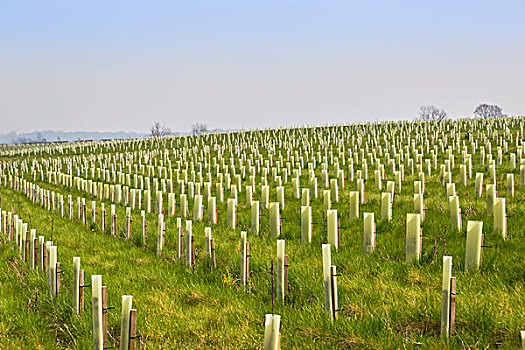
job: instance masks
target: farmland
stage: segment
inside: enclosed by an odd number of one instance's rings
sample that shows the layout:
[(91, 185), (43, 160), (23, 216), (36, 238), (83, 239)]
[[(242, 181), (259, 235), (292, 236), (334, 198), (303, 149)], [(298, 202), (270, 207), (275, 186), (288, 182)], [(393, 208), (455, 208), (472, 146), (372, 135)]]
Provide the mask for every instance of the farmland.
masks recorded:
[[(0, 348), (96, 348), (92, 276), (100, 276), (107, 291), (107, 325), (102, 331), (109, 347), (121, 347), (122, 295), (133, 295), (132, 308), (136, 310), (136, 337), (129, 338), (136, 348), (158, 349), (239, 348), (278, 348), (296, 348), (519, 348), (521, 331), (525, 329), (525, 235), (522, 229), (525, 211), (525, 117), (445, 120), (441, 122), (390, 122), (257, 130), (229, 133), (145, 139), (10, 146), (0, 148), (1, 243), (0, 252)], [(60, 274), (41, 271), (39, 264), (47, 243), (55, 248)], [(457, 292), (444, 294), (444, 258), (451, 257)], [(280, 315), (278, 331), (266, 330), (274, 339), (265, 339), (266, 314)], [(73, 259), (79, 256), (85, 287), (79, 286)], [(72, 301), (80, 287), (84, 292), (83, 306)], [(454, 300), (454, 318), (443, 317), (443, 310), (450, 312), (450, 297)], [(53, 278), (60, 275), (59, 293)]]

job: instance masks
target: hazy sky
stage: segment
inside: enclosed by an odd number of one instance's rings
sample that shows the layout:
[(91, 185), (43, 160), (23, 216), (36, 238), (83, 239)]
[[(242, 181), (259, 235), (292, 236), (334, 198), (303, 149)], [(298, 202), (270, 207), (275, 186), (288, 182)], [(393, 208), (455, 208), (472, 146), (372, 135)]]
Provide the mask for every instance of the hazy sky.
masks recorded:
[(507, 114), (525, 114), (525, 1), (381, 1), (129, 1), (43, 1), (0, 1), (0, 132), (44, 130), (123, 130), (145, 132), (156, 119), (175, 130), (186, 131), (195, 122), (205, 123), (212, 128), (249, 128), (267, 126), (317, 124), (367, 120), (413, 118), (422, 104), (435, 104), (454, 116), (470, 115), (477, 104), (484, 102), (502, 105)]

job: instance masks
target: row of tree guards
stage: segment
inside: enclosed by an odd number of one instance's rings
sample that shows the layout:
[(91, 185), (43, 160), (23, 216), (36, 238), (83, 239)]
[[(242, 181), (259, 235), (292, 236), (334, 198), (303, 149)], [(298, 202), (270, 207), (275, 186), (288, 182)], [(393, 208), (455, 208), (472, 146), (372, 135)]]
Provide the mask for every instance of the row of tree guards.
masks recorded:
[[(332, 244), (338, 250), (339, 240), (337, 210), (330, 209), (326, 211), (326, 224), (328, 244), (323, 244), (323, 267), (326, 311), (331, 319), (337, 319), (338, 306), (337, 297), (337, 276), (336, 267), (331, 265), (330, 248)], [(410, 263), (419, 260), (421, 253), (421, 213), (409, 214), (407, 216), (407, 229), (406, 262)], [(482, 235), (482, 222), (469, 222), (467, 233), (467, 244), (465, 268), (479, 268), (481, 261)], [(452, 287), (443, 284), (443, 310), (448, 316), (442, 316), (442, 335), (446, 336), (454, 328), (455, 278), (449, 283)], [(285, 240), (277, 240), (277, 298), (283, 302), (287, 285), (287, 279), (288, 256), (284, 255)], [(365, 252), (369, 253), (375, 249), (375, 230), (374, 213), (364, 213), (364, 236)], [(247, 283), (249, 272), (249, 244), (246, 231), (241, 231), (241, 282), (244, 287)], [(83, 277), (83, 272), (78, 271), (80, 263), (80, 258), (74, 258), (74, 310), (80, 309), (79, 300), (83, 300), (83, 285), (80, 281)], [(194, 266), (195, 260), (194, 237), (192, 233), (192, 221), (187, 219), (185, 228), (186, 234), (186, 266)], [(205, 227), (205, 247), (207, 261), (212, 261), (215, 267), (214, 241), (211, 237), (211, 227)], [(265, 334), (265, 342), (270, 341), (275, 342), (274, 337), (267, 337), (266, 333), (278, 331), (279, 315), (267, 315)], [(99, 310), (105, 309), (102, 296), (103, 292), (93, 289), (93, 305), (94, 315), (98, 315)], [(279, 236), (281, 224), (278, 209), (279, 202), (270, 207), (270, 215), (274, 215), (274, 224), (275, 228), (272, 236)], [(164, 243), (165, 227), (163, 220), (163, 214), (159, 214), (158, 224), (159, 230), (159, 256)], [(177, 250), (178, 258), (181, 258), (182, 243), (183, 237), (182, 231), (181, 218), (177, 218), (178, 245)], [(97, 336), (94, 341), (98, 343), (99, 325), (103, 328), (104, 322), (98, 322), (99, 316), (94, 317), (94, 332)], [(51, 265), (56, 261), (56, 247), (48, 246)], [(50, 286), (57, 285), (52, 276), (57, 276), (52, 267), (47, 275)], [(301, 218), (305, 215), (307, 223), (312, 217), (304, 213), (311, 213), (311, 207), (303, 206)], [(414, 194), (415, 205), (422, 200), (422, 194)], [(126, 220), (127, 226), (131, 224), (130, 217), (130, 211), (126, 210), (127, 216)], [(358, 203), (359, 194), (353, 194), (353, 201)], [(15, 234), (16, 239), (23, 240), (24, 235)], [(311, 237), (311, 225), (310, 231), (300, 236)], [(143, 225), (147, 224), (142, 210)], [(381, 197), (391, 199), (390, 194)], [(450, 195), (449, 200), (458, 198)], [(449, 297), (445, 298), (445, 289), (447, 292)], [(99, 285), (92, 282), (93, 288)], [(98, 300), (102, 300), (101, 306), (98, 305)], [(55, 271), (60, 269), (59, 262)], [(31, 230), (31, 234), (35, 235), (35, 230)], [(447, 185), (447, 192), (452, 187)], [(387, 209), (391, 210), (390, 201)], [(381, 205), (382, 211), (385, 206)], [(5, 218), (9, 217), (8, 213)]]
[[(495, 210), (494, 229), (506, 237), (505, 198), (495, 198), (494, 186), (489, 184), (487, 188), (487, 206), (489, 211)], [(339, 238), (337, 224), (337, 211), (326, 209), (330, 207), (330, 191), (324, 191), (324, 205), (327, 215), (328, 242), (338, 248)], [(446, 183), (446, 190), (449, 195), (449, 205), (452, 227), (461, 230), (461, 215), (458, 198), (455, 194), (454, 183)], [(270, 203), (270, 236), (275, 237), (280, 236), (280, 225), (279, 202)], [(303, 240), (311, 241), (312, 230), (311, 219), (311, 208), (303, 206), (301, 217), (301, 228)], [(371, 228), (373, 220), (373, 213), (364, 213), (365, 225), (365, 242), (370, 252), (375, 244), (375, 229)], [(392, 215), (392, 192), (382, 193), (381, 202), (382, 219), (390, 222)], [(258, 206), (258, 201), (252, 201), (252, 232), (258, 232), (260, 217)], [(351, 217), (358, 216), (359, 212), (359, 192), (350, 192)], [(228, 223), (231, 228), (236, 228), (236, 214), (234, 200), (228, 199)], [(126, 207), (126, 236), (131, 238), (131, 227), (132, 223), (131, 208)], [(421, 209), (423, 199), (422, 194), (416, 193), (414, 197), (414, 211), (425, 212)], [(111, 205), (112, 235), (116, 232), (116, 222), (115, 205)], [(143, 239), (144, 241), (147, 232), (146, 228), (145, 211), (141, 211)], [(164, 233), (159, 235), (158, 246), (158, 254), (162, 250)], [(159, 232), (164, 232), (163, 219), (163, 214), (159, 214)], [(96, 206), (94, 200), (92, 208), (93, 214), (93, 219), (96, 219)], [(216, 219), (216, 209), (211, 206), (213, 214), (208, 217)], [(420, 181), (416, 181), (415, 186), (417, 192), (421, 187)], [(105, 218), (104, 204), (102, 203), (103, 218)], [(414, 218), (407, 218), (408, 222), (413, 222)], [(303, 189), (303, 194), (307, 195), (307, 189)], [(103, 230), (105, 219), (101, 221)], [(202, 217), (197, 214), (197, 220)], [(197, 206), (202, 203), (196, 201)], [(79, 209), (79, 213), (85, 212)]]
[[(495, 230), (506, 236), (505, 198), (497, 198), (494, 184), (487, 184), (487, 211), (489, 215), (494, 212), (495, 218), (494, 224)], [(448, 196), (452, 227), (461, 230), (461, 211), (459, 207), (459, 198), (450, 198), (455, 196), (455, 183), (446, 183), (445, 190)], [(392, 205), (394, 193), (394, 181), (386, 187), (390, 190), (381, 194), (381, 220), (392, 221)], [(269, 204), (270, 220), (270, 236), (277, 237), (280, 233), (280, 208), (281, 202), (273, 202)], [(350, 191), (350, 220), (359, 217), (359, 199), (364, 197), (364, 188), (359, 191)], [(251, 227), (254, 233), (259, 233), (260, 219), (259, 202), (250, 200), (252, 218)], [(237, 220), (236, 201), (228, 198), (227, 207), (228, 212), (227, 220), (229, 228), (236, 228)], [(422, 212), (422, 196), (415, 196), (422, 193), (422, 181), (415, 181), (414, 186), (415, 193), (414, 202), (414, 212)], [(211, 196), (208, 200), (208, 222), (216, 225), (217, 219), (216, 198)], [(193, 219), (199, 221), (203, 219), (202, 195), (195, 196), (193, 215)], [(86, 224), (87, 206), (84, 198), (78, 197), (78, 217)], [(132, 224), (131, 207), (126, 207), (126, 236), (131, 238)], [(111, 221), (111, 233), (116, 235), (117, 223), (114, 204), (112, 204), (110, 217)], [(329, 210), (331, 205), (330, 196), (333, 191), (325, 190), (323, 196), (324, 200), (323, 205), (325, 212)], [(102, 216), (100, 224), (102, 231), (106, 226), (106, 212), (104, 203), (101, 203)], [(513, 177), (509, 176), (507, 197), (514, 194)], [(96, 201), (92, 201), (92, 222), (97, 223), (97, 216)], [(302, 204), (309, 204), (309, 189), (303, 189)], [(35, 198), (39, 197), (41, 201), (47, 202), (45, 190), (41, 195), (35, 194)], [(69, 217), (72, 218), (72, 203), (70, 194), (69, 199)], [(477, 194), (481, 195), (481, 186), (475, 190)], [(147, 232), (144, 230), (145, 224), (143, 221), (143, 240)], [(146, 210), (142, 211), (140, 216), (145, 217)], [(63, 199), (63, 196), (59, 196), (59, 205)], [(308, 233), (305, 232), (305, 239), (308, 239)], [(307, 213), (303, 217), (308, 221)], [(305, 231), (310, 225), (304, 225)]]
[[(417, 192), (414, 196), (414, 213), (408, 213), (406, 221), (406, 262), (411, 263), (420, 259), (422, 251), (422, 231), (421, 224), (424, 214), (423, 194)], [(481, 262), (481, 258), (473, 258), (481, 255), (482, 243), (482, 222), (468, 222), (465, 255), (465, 269), (478, 268)], [(186, 266), (193, 266), (195, 261), (195, 240), (192, 230), (192, 221), (187, 219), (183, 235), (182, 218), (177, 218), (177, 234), (176, 244), (177, 258), (181, 259), (185, 250)], [(339, 221), (336, 209), (326, 209), (325, 226), (326, 241), (338, 250), (340, 241), (339, 232)], [(505, 240), (507, 233), (505, 206), (505, 198), (494, 198), (488, 195), (487, 202), (495, 203), (492, 209), (494, 216), (494, 231), (499, 232)], [(363, 216), (364, 224), (364, 251), (369, 253), (375, 250), (376, 240), (376, 226), (373, 213), (364, 212)], [(449, 208), (452, 227), (461, 231), (461, 212), (458, 198), (455, 194), (454, 184), (446, 183), (446, 190), (449, 200)], [(301, 237), (304, 242), (311, 243), (313, 223), (310, 206), (301, 206)], [(281, 218), (279, 210), (279, 202), (270, 203), (269, 211), (270, 217), (270, 237), (279, 237), (281, 230)], [(215, 241), (211, 236), (211, 227), (207, 227), (205, 237), (206, 253), (206, 260), (215, 266)], [(165, 241), (165, 226), (163, 214), (158, 214), (157, 255), (161, 254)], [(383, 220), (391, 221), (392, 204), (390, 200), (392, 193), (383, 193), (381, 207)], [(359, 193), (351, 193), (351, 213), (359, 213)], [(130, 239), (132, 221), (129, 206), (126, 210), (126, 237)], [(253, 210), (258, 208), (258, 201), (252, 201), (252, 222), (260, 222), (260, 210)], [(147, 223), (144, 211), (141, 211), (143, 241), (145, 241), (147, 230)], [(228, 205), (228, 218), (235, 221), (236, 215), (234, 205)], [(115, 228), (112, 233), (116, 231), (117, 214), (115, 212), (115, 205), (111, 205), (112, 221)], [(416, 183), (415, 188), (420, 190), (420, 185)], [(325, 198), (329, 197), (329, 192), (325, 192)], [(5, 221), (10, 220), (6, 213)]]
[[(64, 272), (61, 268), (61, 264), (57, 259), (57, 248), (52, 241), (46, 241), (43, 235), (36, 237), (36, 229), (31, 228), (28, 232), (28, 224), (18, 215), (10, 211), (6, 212), (0, 209), (0, 230), (3, 240), (13, 242), (22, 262), (28, 263), (31, 270), (46, 274), (47, 284), (51, 298), (56, 301), (60, 298), (61, 284), (61, 276)], [(71, 308), (74, 315), (81, 315), (84, 310), (85, 289), (91, 286), (92, 294), (93, 326), (93, 349), (98, 350), (108, 349), (108, 334), (107, 315), (108, 311), (115, 308), (107, 306), (107, 287), (102, 285), (102, 275), (91, 275), (91, 285), (84, 285), (84, 270), (80, 268), (80, 257), (73, 257), (72, 295)], [(132, 309), (132, 296), (122, 295), (120, 342), (119, 349), (124, 350), (134, 350), (137, 337), (136, 328), (137, 309)]]
[[(337, 214), (337, 210), (327, 210), (327, 219), (328, 241), (338, 249), (339, 240)], [(495, 202), (496, 213), (494, 222), (495, 230), (500, 230), (502, 234), (506, 234), (506, 221), (504, 213), (505, 203), (505, 198), (497, 198), (493, 201), (489, 195), (486, 201)], [(373, 222), (373, 213), (364, 213), (365, 227), (365, 240), (366, 250), (370, 251), (374, 249), (375, 241), (375, 228)], [(280, 226), (279, 203), (271, 203), (270, 208), (270, 236), (275, 237), (280, 236)], [(306, 241), (311, 241), (311, 218), (311, 208), (303, 206), (301, 218), (302, 236)], [(457, 196), (449, 196), (449, 205), (451, 213), (451, 220), (453, 228), (461, 229), (461, 219), (459, 205)], [(381, 207), (383, 220), (391, 220), (391, 193), (383, 193)], [(163, 222), (163, 214), (159, 214), (159, 227), (158, 254), (162, 250), (165, 228)], [(131, 226), (132, 222), (131, 211), (128, 206), (126, 209), (126, 233), (128, 238), (131, 237)], [(234, 223), (236, 215), (233, 201), (228, 201), (228, 221)], [(355, 192), (351, 194), (351, 202), (355, 205), (352, 211), (354, 214), (359, 211), (359, 194)], [(414, 194), (414, 207), (416, 211), (421, 211), (422, 201), (422, 194)], [(116, 232), (116, 221), (115, 206), (111, 205), (112, 219), (112, 233)], [(147, 231), (144, 211), (142, 211), (142, 230), (144, 240)], [(454, 184), (446, 184), (448, 194), (454, 194)], [(416, 219), (409, 217), (407, 219), (407, 227)], [(252, 207), (257, 208), (259, 202), (253, 201)], [(93, 218), (96, 218), (96, 208), (93, 204), (94, 211)], [(329, 192), (325, 192), (325, 198), (329, 197)], [(252, 210), (252, 213), (259, 214), (259, 211)], [(258, 216), (252, 222), (259, 222)], [(407, 237), (411, 231), (407, 229)], [(408, 255), (411, 249), (407, 248), (407, 253)], [(418, 189), (418, 183), (414, 186)], [(102, 219), (102, 224), (106, 221)], [(407, 247), (409, 244), (407, 238)]]
[[(202, 218), (202, 213), (203, 195), (197, 194), (191, 196), (194, 201), (194, 205), (193, 218), (199, 220)], [(396, 181), (387, 181), (387, 192), (393, 193), (396, 186), (400, 192), (403, 175), (401, 171), (396, 171)], [(135, 195), (129, 196), (125, 196), (120, 200), (114, 199), (113, 201), (127, 205), (132, 209), (140, 208), (143, 202), (135, 203)], [(339, 202), (339, 190), (338, 179), (331, 179), (330, 184), (330, 190), (323, 190), (330, 192), (336, 203)], [(189, 215), (187, 195), (184, 193), (180, 195), (180, 209), (181, 215), (185, 217)], [(168, 215), (174, 216), (176, 211), (175, 198), (175, 194), (170, 192), (168, 195)], [(269, 204), (269, 185), (262, 185), (262, 192), (261, 199), (263, 207), (268, 208)], [(507, 196), (513, 196), (514, 190), (514, 174), (507, 174)], [(283, 186), (276, 186), (277, 200), (283, 209), (285, 206)], [(163, 195), (163, 191), (157, 191), (156, 202), (156, 213), (163, 213), (162, 199)], [(480, 196), (482, 189), (480, 185), (483, 180), (483, 173), (476, 173), (476, 187), (475, 192)], [(364, 204), (364, 180), (357, 178), (357, 189)], [(441, 180), (451, 184), (451, 172), (442, 167)], [(376, 185), (376, 189), (382, 190), (381, 170), (375, 170)], [(253, 186), (246, 186), (246, 203), (251, 206)], [(81, 215), (81, 209), (85, 204), (85, 200), (77, 197), (79, 214), (85, 223), (86, 215)], [(237, 191), (237, 185), (231, 185), (232, 196), (236, 205), (238, 204)], [(295, 197), (299, 199), (299, 181), (293, 181), (295, 186), (294, 193)], [(98, 192), (93, 184), (92, 187), (84, 190), (96, 197)], [(149, 198), (148, 190), (131, 189), (131, 194), (144, 192), (146, 197)], [(56, 205), (55, 194), (51, 192), (51, 196), (48, 200), (54, 208)], [(424, 181), (425, 173), (420, 171), (418, 176), (421, 180), (419, 185), (424, 187)], [(309, 193), (305, 193), (303, 188), (303, 206), (305, 201), (309, 203)], [(467, 186), (466, 172), (460, 181), (462, 186)], [(149, 214), (151, 211), (151, 207), (146, 200), (144, 207)], [(63, 208), (63, 199), (58, 198), (58, 205)], [(72, 211), (71, 197), (69, 198), (70, 212), (70, 217)], [(311, 188), (317, 198), (317, 187)], [(523, 176), (520, 176), (520, 187), (522, 186)], [(206, 199), (212, 197), (209, 190)], [(219, 201), (223, 202), (223, 195), (220, 195)], [(341, 179), (342, 187), (344, 187), (344, 179)], [(311, 177), (310, 182), (315, 183)], [(487, 189), (491, 192), (491, 186)], [(223, 194), (221, 192), (216, 195)], [(464, 166), (460, 169), (465, 169)]]
[[(48, 182), (68, 190), (73, 188), (92, 195), (92, 223), (97, 224), (97, 203), (106, 200), (113, 202), (109, 219), (113, 236), (118, 233), (116, 204), (126, 207), (125, 236), (130, 239), (133, 231), (132, 210), (141, 209), (142, 238), (144, 243), (147, 233), (146, 213), (157, 212), (157, 254), (161, 255), (166, 242), (164, 215), (175, 216), (179, 207), (175, 244), (178, 259), (185, 257), (187, 266), (195, 268), (195, 237), (192, 231), (192, 221), (205, 221), (204, 204), (207, 203), (207, 218), (210, 225), (217, 224), (217, 202), (225, 202), (227, 227), (238, 229), (237, 212), (242, 191), (246, 194), (245, 204), (250, 208), (251, 226), (241, 233), (241, 282), (246, 285), (249, 275), (249, 251), (248, 232), (259, 233), (261, 213), (259, 206), (269, 211), (269, 236), (277, 239), (277, 296), (283, 301), (286, 289), (279, 273), (284, 252), (284, 241), (280, 239), (282, 222), (281, 211), (286, 208), (285, 188), (290, 176), (293, 198), (301, 200), (300, 217), (301, 242), (311, 243), (315, 224), (323, 224), (323, 276), (325, 288), (325, 306), (331, 319), (337, 319), (337, 274), (325, 252), (333, 248), (337, 253), (341, 242), (338, 211), (331, 204), (340, 202), (342, 192), (347, 189), (345, 182), (356, 183), (348, 193), (349, 215), (341, 220), (364, 219), (363, 248), (366, 253), (372, 253), (376, 246), (376, 212), (361, 212), (360, 205), (366, 203), (365, 184), (379, 193), (380, 207), (377, 220), (392, 221), (392, 209), (405, 181), (405, 172), (418, 178), (414, 182), (413, 213), (406, 213), (406, 263), (412, 264), (420, 260), (422, 252), (422, 224), (425, 219), (425, 178), (437, 170), (447, 200), (451, 228), (463, 231), (462, 214), (451, 171), (456, 167), (454, 153), (461, 153), (458, 184), (466, 187), (473, 175), (472, 160), (479, 155), (479, 163), (487, 168), (489, 184), (483, 184), (483, 173), (475, 173), (474, 195), (481, 197), (485, 185), (487, 214), (493, 215), (494, 230), (507, 239), (507, 220), (505, 201), (514, 198), (514, 173), (506, 174), (506, 198), (496, 196), (497, 166), (501, 165), (514, 136), (509, 130), (509, 124), (496, 124), (505, 128), (507, 137), (481, 131), (476, 123), (472, 130), (464, 128), (469, 144), (460, 139), (462, 124), (441, 133), (449, 136), (439, 139), (432, 129), (411, 125), (399, 125), (399, 140), (392, 136), (396, 126), (388, 126), (385, 132), (368, 125), (362, 127), (370, 133), (358, 132), (357, 138), (341, 129), (341, 134), (331, 131), (319, 133), (307, 131), (305, 135), (320, 142), (317, 154), (307, 141), (301, 146), (292, 138), (278, 138), (279, 147), (268, 146), (268, 154), (257, 153), (253, 147), (251, 156), (240, 151), (243, 147), (230, 143), (211, 143), (219, 156), (210, 158), (210, 148), (203, 147), (204, 152), (190, 152), (190, 146), (171, 140), (175, 160), (174, 170), (167, 148), (162, 152), (145, 150), (134, 144), (120, 152), (136, 150), (120, 157), (101, 156), (97, 167), (94, 161), (90, 171), (80, 156), (64, 157), (65, 174), (59, 167), (45, 168), (44, 162), (12, 164), (2, 170), (3, 183), (23, 192), (35, 202), (50, 210), (56, 210), (64, 217), (64, 196), (36, 184), (37, 174), (43, 182), (45, 169)], [(480, 268), (483, 244), (483, 221), (468, 221), (465, 245), (465, 270)], [(523, 156), (523, 123), (519, 122), (520, 132), (516, 133), (517, 153), (510, 153), (510, 167), (513, 172), (519, 162), (520, 189), (525, 186), (525, 160)], [(211, 235), (211, 227), (205, 227), (206, 260), (215, 262), (215, 243)], [(310, 193), (314, 199), (321, 195), (323, 223), (313, 222)], [(77, 216), (85, 225), (88, 221), (86, 200), (77, 196)], [(106, 230), (106, 217), (104, 203), (101, 203), (100, 228)], [(301, 170), (307, 168), (308, 188), (301, 188)], [(73, 219), (73, 197), (68, 196), (68, 216)], [(317, 184), (317, 161), (321, 166), (321, 193)], [(277, 201), (269, 201), (273, 189), (269, 186), (268, 175), (273, 182)], [(333, 141), (339, 154), (332, 154), (331, 140), (323, 143), (322, 135)], [(493, 160), (491, 138), (496, 140), (497, 154)], [(288, 149), (286, 165), (281, 154), (277, 149)], [(215, 196), (212, 196), (212, 167), (215, 175)], [(230, 166), (226, 165), (224, 155), (231, 151)], [(352, 147), (345, 149), (344, 138), (351, 139)], [(447, 306), (448, 316), (441, 318), (450, 320), (452, 307)], [(25, 180), (24, 173), (32, 176), (34, 183)], [(389, 171), (393, 176), (393, 181), (384, 180)], [(474, 136), (475, 132), (485, 146), (480, 146)], [(107, 146), (114, 150), (120, 147), (118, 143)], [(443, 156), (443, 163), (438, 166), (438, 154)], [(230, 191), (230, 198), (225, 198), (225, 189)], [(255, 185), (260, 174), (261, 187)], [(163, 205), (167, 193), (167, 211)], [(259, 190), (260, 200), (253, 200)], [(193, 146), (202, 146), (186, 139)], [(369, 164), (372, 175), (369, 182)], [(131, 188), (132, 176), (135, 188)], [(194, 200), (192, 209), (189, 200)], [(443, 287), (445, 291), (445, 270)]]

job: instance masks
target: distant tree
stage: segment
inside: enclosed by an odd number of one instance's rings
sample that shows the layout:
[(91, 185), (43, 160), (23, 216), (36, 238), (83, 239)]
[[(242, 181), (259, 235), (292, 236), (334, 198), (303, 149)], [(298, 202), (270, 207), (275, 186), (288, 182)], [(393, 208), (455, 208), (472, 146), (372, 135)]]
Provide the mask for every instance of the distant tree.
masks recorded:
[(504, 115), (502, 111), (502, 107), (495, 105), (490, 105), (485, 103), (477, 106), (473, 114), (479, 117), (487, 119), (488, 118), (496, 118), (503, 117)]
[(156, 138), (164, 136), (167, 136), (171, 134), (171, 130), (164, 125), (161, 125), (161, 123), (157, 121), (155, 121), (153, 125), (150, 129), (151, 135), (152, 137)]
[(421, 106), (419, 111), (418, 118), (419, 119), (424, 121), (428, 121), (435, 120), (439, 122), (448, 117), (446, 112), (444, 110), (437, 107), (433, 105), (428, 105), (424, 106)]
[(192, 125), (192, 134), (195, 135), (205, 133), (209, 132), (208, 131), (207, 125), (203, 123), (196, 123)]

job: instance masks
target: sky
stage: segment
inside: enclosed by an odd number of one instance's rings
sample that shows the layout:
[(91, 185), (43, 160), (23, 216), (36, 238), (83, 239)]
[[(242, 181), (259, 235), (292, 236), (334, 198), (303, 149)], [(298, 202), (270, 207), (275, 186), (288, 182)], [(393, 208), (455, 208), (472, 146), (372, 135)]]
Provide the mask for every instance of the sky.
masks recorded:
[(205, 123), (210, 128), (235, 129), (406, 119), (414, 119), (421, 105), (432, 104), (444, 109), (451, 116), (469, 116), (479, 103), (498, 104), (509, 115), (525, 115), (525, 1), (248, 1), (118, 1), (44, 1), (0, 1), (0, 132), (46, 130), (126, 131), (147, 132), (154, 121), (159, 121), (175, 131), (189, 131), (193, 123)]

